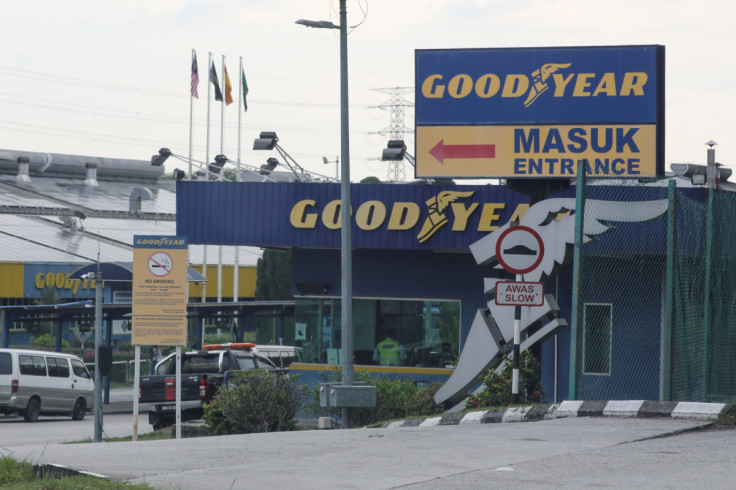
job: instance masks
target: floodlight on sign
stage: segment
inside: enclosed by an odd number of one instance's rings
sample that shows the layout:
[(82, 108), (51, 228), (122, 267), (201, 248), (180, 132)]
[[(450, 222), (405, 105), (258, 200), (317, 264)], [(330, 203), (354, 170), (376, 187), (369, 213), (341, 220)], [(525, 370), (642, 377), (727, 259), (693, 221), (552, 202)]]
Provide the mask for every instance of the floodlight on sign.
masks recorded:
[(276, 146), (279, 140), (275, 132), (271, 131), (264, 131), (260, 133), (259, 138), (255, 139), (253, 146), (253, 150), (273, 150)]
[(228, 161), (227, 157), (221, 154), (214, 157), (216, 162), (209, 164), (209, 171), (212, 173), (219, 174), (227, 161)]
[(158, 154), (152, 156), (151, 161), (151, 166), (160, 166), (168, 159), (171, 154), (170, 149), (166, 148), (161, 148)]
[(276, 167), (279, 163), (279, 162), (276, 158), (272, 157), (271, 157), (267, 159), (267, 163), (261, 166), (259, 173), (262, 175), (269, 175)]
[(406, 150), (407, 148), (403, 140), (390, 140), (387, 145), (387, 148), (383, 149), (382, 154), (382, 161), (399, 161), (403, 160), (406, 155)]

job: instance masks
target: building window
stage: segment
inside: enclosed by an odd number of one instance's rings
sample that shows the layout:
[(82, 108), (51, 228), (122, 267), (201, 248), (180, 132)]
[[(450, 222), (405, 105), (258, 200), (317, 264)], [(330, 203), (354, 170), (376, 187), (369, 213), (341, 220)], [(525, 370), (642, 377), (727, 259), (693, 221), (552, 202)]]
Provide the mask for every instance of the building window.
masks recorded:
[(612, 312), (612, 304), (588, 303), (584, 306), (583, 327), (583, 349), (582, 356), (583, 374), (596, 375), (611, 375)]
[[(456, 301), (385, 299), (362, 299), (354, 298), (353, 303), (354, 328), (353, 341), (354, 360), (357, 365), (393, 365), (423, 367), (443, 367), (454, 362), (459, 350), (460, 303)], [(295, 346), (300, 349), (303, 362), (334, 364), (341, 364), (341, 301), (337, 298), (307, 298), (296, 298), (295, 325)], [(399, 344), (382, 343), (389, 338)]]

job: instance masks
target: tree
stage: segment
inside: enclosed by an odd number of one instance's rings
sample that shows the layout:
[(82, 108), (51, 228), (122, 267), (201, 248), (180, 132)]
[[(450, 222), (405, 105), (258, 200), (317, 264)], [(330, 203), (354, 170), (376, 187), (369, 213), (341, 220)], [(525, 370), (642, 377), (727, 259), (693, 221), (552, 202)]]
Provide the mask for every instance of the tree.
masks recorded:
[[(52, 342), (54, 338), (53, 333), (54, 321), (40, 321), (27, 322), (25, 326), (29, 332), (34, 337), (39, 337), (47, 331)], [(38, 305), (52, 305), (60, 303), (61, 301), (56, 294), (56, 290), (53, 285), (49, 286), (47, 285), (41, 290), (39, 299), (34, 300), (34, 303)], [(41, 315), (41, 319), (45, 317), (45, 315)]]
[(370, 176), (365, 178), (360, 181), (361, 184), (381, 184), (381, 180), (374, 176)]
[(291, 251), (265, 249), (261, 257), (257, 262), (257, 271), (255, 299), (260, 300), (286, 300), (292, 298), (291, 289)]

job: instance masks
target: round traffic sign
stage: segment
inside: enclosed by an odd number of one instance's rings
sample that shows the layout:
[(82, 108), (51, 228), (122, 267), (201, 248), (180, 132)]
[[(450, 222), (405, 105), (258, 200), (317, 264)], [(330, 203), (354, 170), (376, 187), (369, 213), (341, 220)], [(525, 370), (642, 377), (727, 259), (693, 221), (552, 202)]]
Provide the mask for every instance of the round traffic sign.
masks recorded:
[(173, 262), (171, 258), (167, 253), (163, 252), (156, 252), (150, 256), (148, 262), (148, 266), (149, 270), (153, 275), (161, 277), (166, 275), (172, 270), (172, 266)]
[(496, 243), (496, 256), (501, 266), (508, 271), (517, 274), (525, 274), (535, 269), (541, 262), (544, 255), (544, 245), (541, 237), (535, 230), (529, 227), (520, 225), (510, 227), (503, 232)]

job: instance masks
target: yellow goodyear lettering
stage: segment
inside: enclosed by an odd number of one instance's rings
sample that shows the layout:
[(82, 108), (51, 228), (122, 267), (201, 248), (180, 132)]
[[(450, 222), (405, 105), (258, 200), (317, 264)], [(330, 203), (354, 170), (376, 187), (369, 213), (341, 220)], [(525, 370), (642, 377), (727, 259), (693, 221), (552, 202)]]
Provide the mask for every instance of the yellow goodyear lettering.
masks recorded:
[(444, 85), (436, 83), (438, 80), (442, 80), (442, 76), (438, 74), (434, 74), (427, 77), (422, 84), (422, 93), (424, 97), (429, 98), (442, 98), (444, 94)]
[(322, 221), (325, 227), (329, 229), (340, 229), (341, 225), (341, 200), (333, 200), (326, 205), (322, 214)]
[(464, 204), (455, 202), (450, 205), (453, 211), (455, 219), (452, 228), (453, 231), (465, 231), (467, 227), (468, 220), (474, 211), (479, 205), (479, 203), (472, 203), (466, 208)]
[(479, 224), (478, 231), (483, 232), (490, 232), (497, 229), (501, 226), (494, 223), (500, 220), (500, 215), (496, 212), (505, 209), (505, 203), (484, 203)]
[(509, 98), (520, 97), (528, 91), (529, 87), (529, 78), (525, 75), (517, 75), (511, 74), (506, 76), (506, 78), (502, 93), (502, 98)]
[(410, 202), (397, 202), (393, 206), (387, 229), (392, 230), (401, 231), (410, 229), (417, 224), (420, 217), (420, 208), (416, 203)]
[(468, 74), (458, 74), (451, 79), (447, 86), (448, 94), (454, 98), (463, 98), (470, 94), (473, 88), (473, 80)]
[(386, 207), (381, 201), (367, 201), (358, 208), (355, 218), (357, 226), (362, 229), (368, 231), (374, 230), (381, 226), (385, 220), (387, 213)]
[[(78, 279), (70, 279), (71, 272), (64, 273), (60, 272), (55, 273), (51, 272), (44, 273), (40, 272), (35, 275), (34, 282), (35, 288), (39, 290), (43, 289), (46, 287), (52, 287), (56, 289), (71, 290), (73, 294), (76, 294), (82, 285), (82, 281)], [(84, 288), (87, 289), (87, 281), (84, 281)]]
[(422, 96), (429, 99), (438, 99), (449, 97), (458, 99), (467, 97), (474, 93), (478, 98), (489, 99), (499, 94), (503, 98), (518, 98), (528, 94), (524, 106), (528, 107), (548, 88), (550, 83), (554, 85), (553, 96), (558, 98), (565, 97), (612, 97), (643, 96), (648, 79), (647, 72), (625, 72), (622, 76), (612, 72), (598, 73), (581, 72), (577, 73), (560, 72), (570, 67), (571, 63), (547, 64), (531, 73), (531, 77), (525, 74), (506, 74), (502, 81), (499, 75), (492, 73), (485, 73), (474, 79), (471, 75), (463, 73), (452, 75), (445, 84), (443, 74), (431, 74), (424, 79), (421, 86)]
[(317, 220), (317, 213), (311, 213), (307, 214), (307, 208), (316, 206), (316, 201), (312, 200), (302, 200), (295, 204), (290, 214), (290, 221), (292, 226), (296, 228), (315, 228)]
[[(451, 221), (452, 232), (463, 232), (467, 230), (473, 216), (477, 216), (480, 208), (480, 215), (478, 219), (477, 232), (489, 232), (498, 229), (502, 223), (500, 214), (506, 207), (506, 203), (449, 202), (448, 207), (452, 213), (440, 213), (432, 206), (433, 198), (428, 201), (428, 215), (423, 226), (429, 225), (435, 229)], [(361, 204), (355, 213), (355, 222), (357, 227), (365, 231), (373, 231), (383, 227), (390, 231), (410, 231), (420, 222), (422, 215), (422, 208), (415, 202), (394, 202), (390, 210), (385, 203), (372, 199)], [(317, 207), (317, 203), (312, 200), (303, 200), (295, 204), (291, 211), (291, 223), (294, 228), (315, 228), (318, 217), (325, 228), (335, 230), (341, 229), (341, 200), (328, 201), (321, 212), (308, 212), (308, 208)], [(518, 204), (510, 220), (521, 219), (529, 207), (529, 204)], [(451, 200), (469, 196), (450, 197)]]

